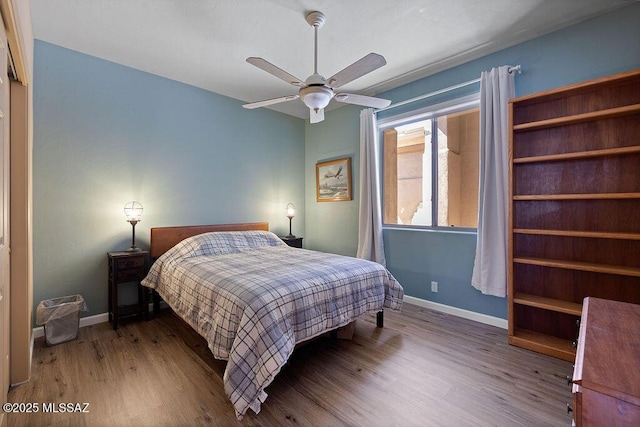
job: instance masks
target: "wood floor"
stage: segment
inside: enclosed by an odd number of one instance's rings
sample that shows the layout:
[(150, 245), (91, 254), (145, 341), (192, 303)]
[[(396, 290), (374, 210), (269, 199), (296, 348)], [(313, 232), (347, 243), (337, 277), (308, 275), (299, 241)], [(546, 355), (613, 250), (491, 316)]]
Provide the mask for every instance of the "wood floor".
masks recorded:
[[(176, 426), (209, 425), (285, 426), (290, 425), (328, 426), (350, 425), (385, 426), (567, 426), (572, 423), (565, 406), (571, 399), (571, 391), (565, 378), (572, 370), (572, 364), (508, 345), (505, 330), (406, 304), (401, 313), (385, 311), (385, 328), (375, 328), (375, 315), (358, 319), (353, 341), (318, 339), (298, 348), (287, 365), (266, 390), (269, 396), (258, 415), (250, 411), (239, 423), (223, 391), (222, 376), (225, 363), (212, 358), (204, 340), (168, 311), (150, 321), (125, 324), (114, 332), (107, 323), (81, 328), (79, 340), (47, 348), (42, 339), (36, 340), (31, 381), (11, 389), (9, 402), (40, 403), (40, 412), (36, 414), (9, 414), (9, 426)], [(42, 403), (78, 403), (89, 402), (88, 413), (42, 413)]]

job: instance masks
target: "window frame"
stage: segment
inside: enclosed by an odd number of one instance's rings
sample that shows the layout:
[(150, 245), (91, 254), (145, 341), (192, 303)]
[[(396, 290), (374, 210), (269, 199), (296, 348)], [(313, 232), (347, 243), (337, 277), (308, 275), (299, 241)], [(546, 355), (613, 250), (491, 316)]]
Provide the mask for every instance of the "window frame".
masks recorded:
[[(432, 134), (437, 127), (436, 121), (431, 119), (466, 110), (480, 107), (480, 91), (468, 95), (459, 97), (446, 101), (382, 118), (377, 121), (378, 141), (384, 142), (384, 131), (397, 126), (425, 120), (431, 120)], [(388, 228), (429, 230), (438, 231), (448, 231), (468, 233), (477, 233), (477, 227), (470, 227), (435, 225), (398, 224), (394, 223), (385, 223), (383, 217), (382, 228)], [(432, 173), (431, 186), (432, 199), (431, 204), (432, 221), (437, 223), (438, 189), (438, 180), (439, 176), (437, 156), (438, 146), (431, 140), (431, 169)], [(378, 148), (380, 157), (383, 161), (379, 162), (379, 182), (384, 183), (384, 150), (381, 142)], [(381, 184), (381, 210), (384, 211), (385, 195), (384, 184)]]

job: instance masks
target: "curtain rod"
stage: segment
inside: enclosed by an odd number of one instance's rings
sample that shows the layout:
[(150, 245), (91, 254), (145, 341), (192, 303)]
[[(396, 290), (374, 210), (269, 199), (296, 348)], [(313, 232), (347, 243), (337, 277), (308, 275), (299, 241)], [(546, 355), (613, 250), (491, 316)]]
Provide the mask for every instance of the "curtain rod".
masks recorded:
[[(374, 114), (375, 113), (401, 106), (424, 99), (444, 93), (463, 87), (480, 82), (480, 78), (475, 79), (455, 85), (442, 89), (416, 97), (390, 105), (384, 108), (376, 109), (374, 110)], [(519, 75), (522, 71), (522, 66), (519, 64), (515, 66), (509, 66), (508, 71), (510, 73), (518, 72)]]

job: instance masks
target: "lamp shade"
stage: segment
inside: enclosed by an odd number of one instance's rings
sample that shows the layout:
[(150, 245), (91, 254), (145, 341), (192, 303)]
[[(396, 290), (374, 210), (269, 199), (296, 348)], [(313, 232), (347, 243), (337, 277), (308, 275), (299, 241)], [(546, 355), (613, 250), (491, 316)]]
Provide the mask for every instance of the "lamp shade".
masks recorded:
[(291, 203), (289, 203), (286, 208), (286, 216), (289, 218), (293, 218), (295, 215), (295, 206)]
[(138, 201), (132, 201), (125, 204), (124, 208), (124, 212), (128, 222), (133, 222), (133, 221), (137, 222), (141, 220), (141, 216), (143, 211), (143, 207)]

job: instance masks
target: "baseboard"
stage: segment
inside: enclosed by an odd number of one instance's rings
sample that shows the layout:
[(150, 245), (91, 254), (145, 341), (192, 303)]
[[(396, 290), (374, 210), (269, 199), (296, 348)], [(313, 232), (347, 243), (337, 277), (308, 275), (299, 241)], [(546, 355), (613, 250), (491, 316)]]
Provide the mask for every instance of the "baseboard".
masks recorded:
[[(102, 313), (96, 315), (80, 318), (79, 327), (83, 327), (106, 322), (108, 321), (108, 313)], [(33, 334), (34, 338), (39, 338), (44, 336), (44, 327), (40, 326), (33, 329)]]
[[(108, 313), (102, 313), (96, 315), (80, 318), (79, 325), (80, 328), (87, 326), (108, 322)], [(40, 326), (33, 329), (33, 339), (43, 337), (44, 335), (44, 327)], [(163, 309), (169, 307), (164, 301), (160, 301), (160, 309)], [(153, 305), (151, 302), (149, 305), (149, 311), (152, 312), (153, 310)]]
[[(499, 318), (458, 308), (418, 298), (405, 295), (403, 300), (408, 303), (441, 312), (453, 315), (504, 329), (508, 329), (508, 323), (506, 319)], [(79, 327), (83, 327), (106, 322), (108, 321), (108, 313), (102, 313), (97, 315), (80, 318)], [(37, 327), (33, 329), (33, 339), (43, 337), (44, 335), (44, 327)], [(165, 308), (169, 306), (162, 300), (159, 308)], [(152, 303), (149, 308), (152, 312)]]
[(494, 326), (504, 329), (508, 329), (508, 321), (504, 319), (475, 312), (430, 301), (410, 296), (404, 295), (404, 301), (408, 303), (441, 312), (453, 315), (467, 319)]

